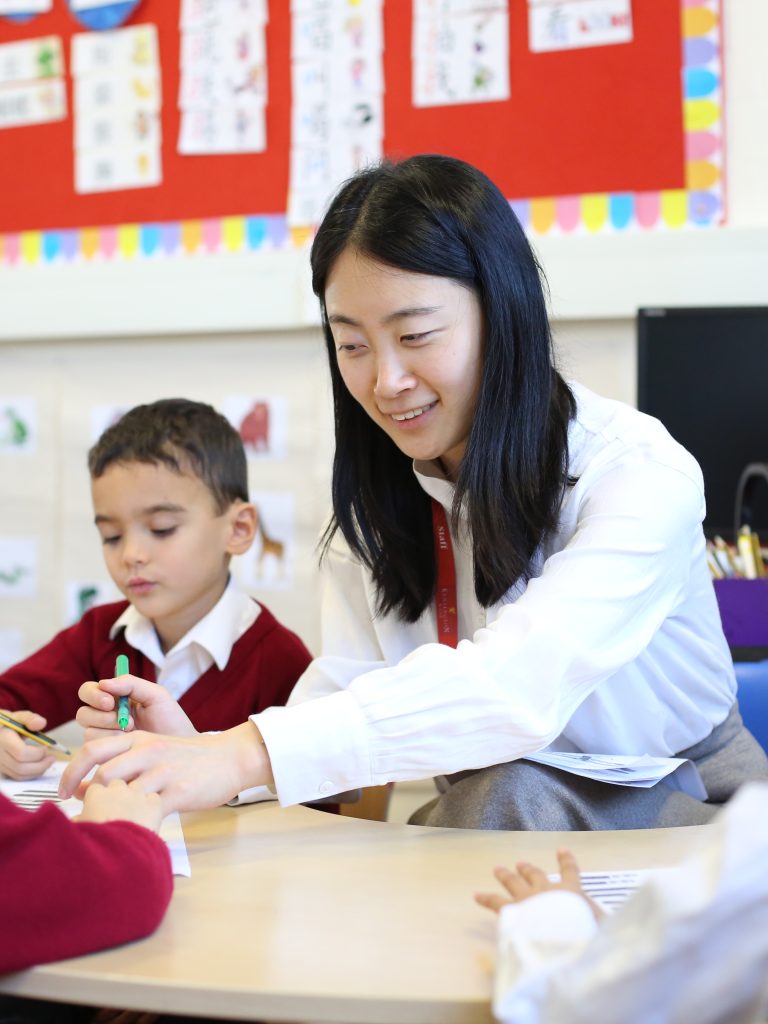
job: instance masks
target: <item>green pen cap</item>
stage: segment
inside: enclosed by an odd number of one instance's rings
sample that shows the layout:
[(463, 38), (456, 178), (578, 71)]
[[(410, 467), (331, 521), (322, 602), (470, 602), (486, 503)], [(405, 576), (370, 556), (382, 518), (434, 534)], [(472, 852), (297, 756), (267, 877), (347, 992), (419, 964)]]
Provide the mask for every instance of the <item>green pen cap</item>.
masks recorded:
[(117, 676), (129, 674), (130, 670), (128, 657), (122, 654), (117, 656), (116, 660), (115, 675)]

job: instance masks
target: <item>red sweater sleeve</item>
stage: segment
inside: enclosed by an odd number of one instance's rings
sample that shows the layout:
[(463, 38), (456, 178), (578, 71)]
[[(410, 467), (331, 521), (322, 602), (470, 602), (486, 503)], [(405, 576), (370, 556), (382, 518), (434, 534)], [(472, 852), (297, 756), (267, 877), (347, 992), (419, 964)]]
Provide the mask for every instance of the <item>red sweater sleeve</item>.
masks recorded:
[[(130, 650), (122, 641), (112, 642), (108, 636), (110, 627), (127, 605), (126, 601), (92, 608), (74, 625), (59, 632), (51, 641), (22, 661), (0, 673), (0, 707), (12, 711), (30, 709), (44, 716), (50, 729), (73, 719), (80, 705), (78, 690), (83, 682), (113, 675), (116, 653), (125, 653)], [(146, 666), (133, 658), (136, 674), (146, 673)], [(143, 677), (154, 679), (154, 668), (151, 674)]]
[(4, 939), (0, 944), (0, 974), (42, 963), (80, 955), (144, 937), (158, 927), (171, 897), (173, 884), (169, 852), (164, 842), (149, 830), (124, 820), (101, 824), (72, 822), (53, 804), (46, 804), (34, 813), (21, 809), (0, 795), (0, 884), (2, 888), (2, 931)]

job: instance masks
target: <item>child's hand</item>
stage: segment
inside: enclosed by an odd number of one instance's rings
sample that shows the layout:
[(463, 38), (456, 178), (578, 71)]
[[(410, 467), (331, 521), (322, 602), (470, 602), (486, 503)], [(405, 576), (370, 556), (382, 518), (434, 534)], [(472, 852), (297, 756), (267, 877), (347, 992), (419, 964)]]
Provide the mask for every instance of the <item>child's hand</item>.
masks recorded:
[[(25, 780), (35, 778), (42, 774), (55, 760), (46, 747), (36, 742), (26, 740), (12, 729), (2, 727), (0, 731), (0, 773), (12, 779)], [(3, 712), (34, 731), (43, 731), (47, 721), (40, 715), (30, 711)]]
[(136, 729), (176, 736), (196, 736), (197, 731), (181, 707), (161, 685), (130, 675), (122, 675), (115, 678), (83, 683), (78, 692), (83, 704), (78, 710), (76, 717), (78, 722), (86, 731), (86, 740), (97, 738), (118, 729), (117, 718), (117, 697), (123, 695), (130, 696), (130, 719), (127, 732)]
[(517, 873), (503, 867), (497, 867), (493, 874), (506, 890), (507, 895), (496, 893), (480, 893), (475, 895), (475, 900), (481, 905), (497, 912), (506, 904), (519, 902), (537, 894), (554, 890), (571, 891), (584, 898), (589, 905), (596, 919), (600, 919), (603, 913), (597, 905), (582, 889), (578, 864), (570, 851), (563, 849), (557, 851), (557, 857), (560, 868), (561, 878), (559, 882), (551, 882), (542, 869), (522, 861), (517, 864)]
[(157, 832), (162, 819), (162, 804), (159, 796), (154, 793), (145, 793), (141, 787), (133, 784), (128, 784), (121, 780), (113, 780), (108, 785), (90, 784), (85, 794), (83, 809), (77, 821), (100, 823), (117, 820), (127, 820)]

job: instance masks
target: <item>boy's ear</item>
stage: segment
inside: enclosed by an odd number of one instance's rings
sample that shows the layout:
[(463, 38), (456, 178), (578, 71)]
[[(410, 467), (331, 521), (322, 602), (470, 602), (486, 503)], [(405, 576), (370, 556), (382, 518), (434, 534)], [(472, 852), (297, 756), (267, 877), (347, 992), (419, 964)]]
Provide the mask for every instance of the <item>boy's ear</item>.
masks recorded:
[(226, 549), (228, 554), (237, 555), (245, 553), (252, 546), (258, 527), (258, 512), (254, 504), (240, 501), (234, 504), (229, 511), (230, 521), (230, 539)]

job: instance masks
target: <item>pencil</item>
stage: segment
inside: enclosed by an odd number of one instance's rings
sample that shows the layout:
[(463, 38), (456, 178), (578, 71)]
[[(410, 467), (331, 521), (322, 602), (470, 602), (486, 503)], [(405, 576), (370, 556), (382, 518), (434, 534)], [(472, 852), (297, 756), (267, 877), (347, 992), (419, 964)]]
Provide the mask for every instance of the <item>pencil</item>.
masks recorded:
[[(120, 696), (118, 699), (118, 725), (121, 730), (125, 731), (129, 723), (129, 696)], [(126, 655), (119, 655), (116, 660), (115, 675), (118, 676), (124, 675), (129, 673), (129, 661)]]
[(0, 712), (0, 725), (11, 729), (15, 731), (24, 738), (37, 742), (49, 748), (70, 756), (71, 752), (65, 747), (53, 738), (43, 733), (29, 729), (17, 720)]

